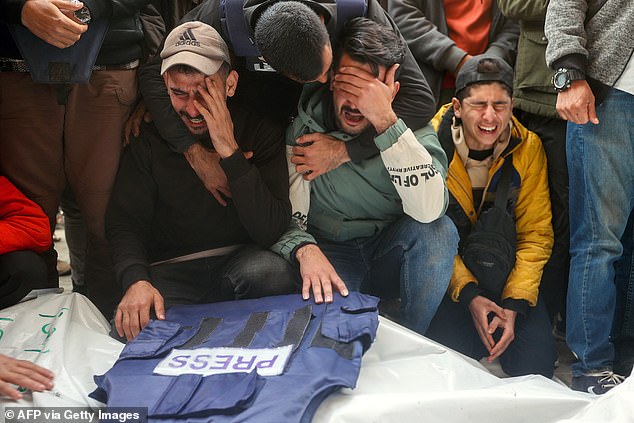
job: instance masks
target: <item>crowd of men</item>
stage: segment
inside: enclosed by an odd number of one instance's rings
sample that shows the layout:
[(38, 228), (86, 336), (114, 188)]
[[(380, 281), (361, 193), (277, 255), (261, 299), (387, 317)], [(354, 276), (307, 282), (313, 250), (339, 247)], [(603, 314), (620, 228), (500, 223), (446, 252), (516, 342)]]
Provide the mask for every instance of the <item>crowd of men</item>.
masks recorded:
[[(50, 239), (60, 204), (67, 213), (74, 289), (85, 293), (113, 324), (113, 336), (132, 341), (151, 319), (164, 319), (166, 307), (299, 292), (306, 301), (331, 302), (334, 296), (360, 291), (399, 301), (395, 318), (407, 327), (476, 359), (499, 360), (507, 375), (553, 375), (557, 357), (552, 333), (563, 333), (578, 361), (573, 364), (572, 389), (600, 394), (620, 384), (631, 371), (634, 358), (634, 315), (632, 270), (634, 187), (634, 3), (628, 0), (472, 0), (468, 1), (374, 0), (339, 3), (335, 0), (206, 0), (201, 3), (139, 0), (0, 0), (0, 305), (15, 305), (32, 288), (57, 286), (56, 255)], [(51, 389), (52, 374), (30, 363), (0, 356), (0, 394), (20, 398), (12, 383), (36, 390)], [(507, 268), (488, 259), (505, 244)]]

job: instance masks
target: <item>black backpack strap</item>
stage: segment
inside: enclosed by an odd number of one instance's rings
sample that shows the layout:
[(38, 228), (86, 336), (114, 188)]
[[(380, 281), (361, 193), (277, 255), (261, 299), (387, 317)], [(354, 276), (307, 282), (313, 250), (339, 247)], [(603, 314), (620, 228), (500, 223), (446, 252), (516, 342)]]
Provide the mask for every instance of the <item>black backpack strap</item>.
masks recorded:
[(235, 55), (241, 57), (258, 57), (261, 55), (255, 43), (252, 31), (245, 18), (243, 8), (244, 0), (221, 0), (220, 6), (221, 10), (221, 26), (223, 38), (229, 43)]
[(338, 36), (341, 32), (345, 24), (349, 19), (357, 17), (365, 17), (367, 12), (367, 0), (336, 0), (337, 15), (336, 18), (336, 35)]
[(500, 178), (498, 182), (496, 192), (496, 196), (494, 202), (494, 206), (499, 207), (505, 210), (509, 195), (512, 172), (512, 154), (510, 154), (504, 158), (504, 162), (501, 169), (501, 173)]

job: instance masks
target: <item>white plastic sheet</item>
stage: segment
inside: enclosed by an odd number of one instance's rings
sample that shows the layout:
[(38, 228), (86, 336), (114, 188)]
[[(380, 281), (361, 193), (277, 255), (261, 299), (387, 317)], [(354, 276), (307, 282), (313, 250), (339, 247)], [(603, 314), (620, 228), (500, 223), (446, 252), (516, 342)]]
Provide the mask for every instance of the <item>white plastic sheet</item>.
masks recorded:
[[(314, 418), (314, 423), (400, 423), (467, 422), (471, 423), (512, 422), (516, 423), (581, 422), (634, 422), (634, 382), (630, 379), (601, 397), (575, 392), (560, 384), (539, 376), (500, 379), (490, 373), (478, 363), (414, 333), (386, 319), (381, 319), (376, 342), (365, 355), (357, 388), (353, 390), (346, 389), (332, 395), (322, 404)], [(0, 406), (83, 406), (96, 407), (101, 405), (87, 396), (95, 388), (92, 375), (104, 373), (114, 363), (124, 345), (108, 337), (109, 326), (90, 302), (79, 294), (47, 295), (0, 312), (0, 353), (33, 361), (56, 372), (55, 389), (51, 392), (29, 394), (18, 403), (0, 400)]]
[(124, 345), (108, 336), (109, 324), (90, 301), (81, 295), (68, 293), (45, 295), (0, 311), (0, 353), (17, 358), (31, 361), (54, 372), (54, 389), (50, 391), (27, 393), (18, 403), (1, 400), (2, 405), (50, 407), (97, 407), (101, 404), (87, 396), (97, 387), (93, 381), (93, 374), (102, 374), (113, 365)]

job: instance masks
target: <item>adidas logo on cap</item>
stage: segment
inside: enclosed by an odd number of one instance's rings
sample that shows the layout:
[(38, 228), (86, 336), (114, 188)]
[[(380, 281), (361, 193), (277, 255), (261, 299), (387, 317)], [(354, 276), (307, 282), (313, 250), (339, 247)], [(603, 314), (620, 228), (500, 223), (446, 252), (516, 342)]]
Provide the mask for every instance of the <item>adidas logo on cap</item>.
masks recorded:
[(190, 45), (194, 46), (199, 47), (201, 46), (200, 42), (197, 40), (191, 28), (187, 28), (182, 34), (179, 38), (175, 45), (177, 47), (183, 45)]
[(165, 41), (165, 45), (159, 56), (163, 59), (161, 66), (161, 75), (172, 66), (177, 65), (186, 65), (194, 68), (206, 75), (213, 75), (225, 63), (231, 65), (230, 55), (226, 44), (218, 32), (210, 25), (197, 21), (191, 21), (182, 24), (172, 30), (168, 35)]

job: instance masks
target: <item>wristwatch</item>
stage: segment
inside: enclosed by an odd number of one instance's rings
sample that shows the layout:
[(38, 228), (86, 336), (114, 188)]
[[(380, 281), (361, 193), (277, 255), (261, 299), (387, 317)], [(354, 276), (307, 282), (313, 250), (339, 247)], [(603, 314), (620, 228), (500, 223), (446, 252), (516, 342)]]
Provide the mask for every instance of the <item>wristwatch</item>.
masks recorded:
[(75, 18), (84, 24), (89, 24), (91, 21), (91, 15), (90, 11), (87, 6), (83, 6), (82, 8), (75, 11), (74, 10), (74, 14)]
[(584, 74), (580, 71), (573, 69), (559, 68), (554, 74), (551, 81), (554, 87), (557, 92), (563, 92), (571, 86), (572, 81), (583, 79), (585, 78)]

